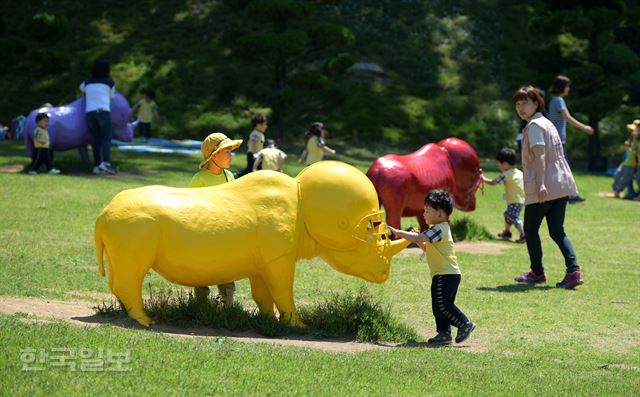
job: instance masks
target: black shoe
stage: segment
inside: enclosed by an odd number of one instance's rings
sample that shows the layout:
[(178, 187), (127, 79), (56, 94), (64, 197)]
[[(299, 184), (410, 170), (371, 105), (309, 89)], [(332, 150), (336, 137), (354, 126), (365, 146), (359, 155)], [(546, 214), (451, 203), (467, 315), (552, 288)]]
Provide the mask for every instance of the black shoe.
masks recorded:
[(429, 345), (438, 346), (444, 345), (448, 345), (452, 343), (452, 338), (450, 333), (439, 332), (436, 336), (435, 336), (427, 341)]
[(460, 343), (466, 340), (470, 335), (473, 330), (475, 330), (476, 326), (473, 322), (469, 321), (468, 323), (458, 329), (458, 331), (455, 340), (456, 343)]
[(509, 231), (503, 231), (505, 230), (501, 231), (503, 232), (497, 233), (497, 237), (501, 239), (508, 240), (512, 237), (512, 233)]
[(569, 204), (573, 204), (580, 203), (586, 201), (586, 199), (579, 196), (575, 196), (573, 197), (569, 197), (569, 201), (568, 199)]

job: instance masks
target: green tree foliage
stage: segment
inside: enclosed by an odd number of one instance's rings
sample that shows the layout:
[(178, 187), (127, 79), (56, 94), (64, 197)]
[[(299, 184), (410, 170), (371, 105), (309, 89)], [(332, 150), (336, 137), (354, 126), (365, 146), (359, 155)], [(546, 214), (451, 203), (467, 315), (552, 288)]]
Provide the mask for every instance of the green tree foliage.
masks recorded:
[(595, 134), (589, 138), (589, 167), (593, 169), (601, 167), (601, 138), (600, 121), (623, 106), (635, 106), (639, 104), (637, 96), (637, 81), (640, 70), (640, 58), (638, 54), (638, 36), (640, 32), (637, 20), (638, 6), (632, 7), (623, 1), (601, 2), (554, 2), (548, 1), (545, 7), (541, 7), (529, 25), (529, 32), (540, 37), (540, 42), (534, 46), (530, 60), (532, 65), (540, 61), (547, 64), (547, 71), (565, 74), (572, 79), (571, 103), (573, 110), (587, 115), (589, 125), (594, 126)]
[[(295, 106), (299, 86), (288, 87), (290, 78), (294, 75), (304, 74), (309, 79), (321, 80), (325, 74), (333, 73), (334, 77), (339, 78), (338, 72), (345, 69), (345, 60), (350, 59), (349, 54), (344, 52), (332, 58), (329, 54), (339, 48), (343, 51), (353, 42), (353, 36), (347, 27), (343, 25), (318, 21), (314, 18), (315, 6), (312, 2), (295, 0), (251, 0), (242, 5), (235, 2), (231, 2), (236, 15), (244, 21), (239, 31), (227, 36), (236, 56), (249, 62), (243, 66), (243, 70), (250, 73), (264, 73), (264, 63), (269, 65), (273, 78), (262, 82), (261, 86), (269, 86), (272, 90), (263, 90), (265, 102), (269, 103), (273, 111), (271, 117), (272, 128), (281, 142), (285, 140), (285, 124), (287, 117), (287, 110), (293, 106), (294, 111), (301, 110)], [(301, 80), (293, 78), (293, 82)]]
[[(303, 131), (314, 121), (323, 121), (329, 128), (331, 145), (368, 146), (379, 152), (405, 152), (452, 135), (468, 140), (482, 156), (492, 156), (500, 146), (513, 145), (519, 122), (510, 97), (519, 85), (532, 84), (545, 90), (555, 75), (564, 73), (574, 80), (569, 109), (598, 129), (588, 148), (586, 139), (569, 139), (572, 160), (580, 159), (581, 153), (619, 155), (626, 131), (623, 125), (638, 117), (640, 98), (640, 7), (637, 0), (551, 2), (546, 0), (525, 3), (514, 0), (434, 0), (427, 2), (420, 0), (184, 0), (146, 0), (138, 3), (125, 0), (96, 0), (90, 3), (61, 0), (52, 6), (42, 0), (0, 1), (0, 93), (0, 122), (7, 124), (11, 117), (26, 113), (46, 101), (61, 105), (79, 97), (78, 87), (96, 56), (110, 59), (117, 89), (135, 102), (146, 88), (153, 88), (166, 123), (153, 127), (162, 136), (200, 139), (216, 129), (238, 137), (248, 134), (250, 114), (259, 111), (270, 114), (271, 133), (287, 146), (302, 144)], [(374, 78), (362, 78), (350, 68), (357, 62), (379, 65), (384, 72)]]

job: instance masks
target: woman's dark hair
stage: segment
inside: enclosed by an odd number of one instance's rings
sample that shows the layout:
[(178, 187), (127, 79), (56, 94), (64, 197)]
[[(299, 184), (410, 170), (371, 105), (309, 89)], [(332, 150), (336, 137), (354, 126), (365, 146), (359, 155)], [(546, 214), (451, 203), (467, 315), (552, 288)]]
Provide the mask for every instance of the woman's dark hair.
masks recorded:
[(266, 148), (267, 147), (273, 146), (276, 147), (276, 143), (275, 140), (271, 139), (266, 139), (265, 144)]
[(544, 99), (540, 94), (540, 90), (530, 85), (520, 87), (514, 94), (512, 98), (514, 103), (520, 100), (526, 100), (527, 98), (538, 104), (536, 112), (543, 112), (545, 109), (545, 103)]
[(496, 156), (496, 160), (499, 162), (505, 162), (513, 166), (516, 162), (516, 154), (515, 150), (505, 147), (500, 150)]
[(305, 134), (305, 136), (307, 140), (312, 136), (314, 136), (321, 137), (324, 130), (324, 124), (320, 122), (314, 122), (310, 127)]
[(563, 94), (566, 88), (567, 87), (571, 85), (571, 80), (567, 77), (562, 75), (558, 75), (554, 80), (551, 85), (549, 89), (550, 93), (558, 95)]
[(48, 120), (49, 116), (47, 113), (41, 112), (43, 113), (38, 113), (35, 118), (36, 123), (43, 119), (47, 118)]
[(262, 114), (256, 114), (252, 116), (251, 121), (253, 127), (254, 127), (259, 124), (261, 124), (267, 121), (267, 118)]
[(103, 59), (99, 59), (94, 61), (91, 71), (91, 76), (94, 78), (104, 78), (109, 77), (110, 73), (110, 65), (108, 61)]
[(445, 212), (448, 216), (452, 213), (453, 209), (454, 203), (452, 198), (448, 192), (442, 189), (434, 189), (429, 192), (425, 198), (425, 204), (437, 210), (441, 210)]

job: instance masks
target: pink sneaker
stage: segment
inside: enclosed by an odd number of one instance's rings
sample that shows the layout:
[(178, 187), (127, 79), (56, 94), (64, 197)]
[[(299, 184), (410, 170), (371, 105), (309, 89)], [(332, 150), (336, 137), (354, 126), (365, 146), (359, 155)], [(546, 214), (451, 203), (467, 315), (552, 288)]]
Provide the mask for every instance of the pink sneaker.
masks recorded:
[(567, 273), (561, 282), (556, 283), (556, 287), (568, 289), (572, 289), (579, 285), (583, 285), (583, 280), (581, 276), (581, 271), (575, 271), (573, 272)]
[(535, 284), (538, 283), (544, 283), (547, 281), (546, 276), (545, 274), (539, 275), (539, 276), (534, 273), (531, 271), (528, 272), (522, 275), (518, 276), (515, 277), (515, 281), (521, 283)]

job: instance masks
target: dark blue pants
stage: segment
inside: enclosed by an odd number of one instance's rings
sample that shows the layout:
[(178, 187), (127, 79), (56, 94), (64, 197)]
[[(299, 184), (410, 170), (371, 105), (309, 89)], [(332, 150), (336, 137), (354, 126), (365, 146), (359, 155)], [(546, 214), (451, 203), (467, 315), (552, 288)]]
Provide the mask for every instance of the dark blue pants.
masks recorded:
[(47, 171), (50, 171), (52, 168), (52, 164), (50, 154), (50, 150), (47, 148), (36, 148), (35, 151), (34, 157), (29, 169), (31, 171), (37, 171), (43, 165), (45, 165)]
[(140, 122), (138, 125), (140, 133), (140, 136), (145, 138), (145, 141), (149, 139), (151, 135), (151, 123), (146, 123)]
[(543, 256), (539, 231), (543, 219), (546, 218), (549, 234), (560, 249), (564, 257), (567, 272), (572, 272), (580, 269), (577, 260), (575, 253), (569, 238), (565, 234), (563, 227), (568, 197), (558, 199), (541, 203), (530, 204), (525, 206), (524, 226), (523, 226), (526, 237), (526, 242), (531, 264), (531, 269), (536, 275), (540, 275), (544, 274), (544, 269), (542, 261)]
[(112, 135), (110, 111), (92, 111), (86, 113), (86, 119), (88, 127), (93, 139), (92, 146), (95, 166), (99, 165), (102, 162), (110, 163), (110, 154)]
[(461, 279), (461, 275), (435, 275), (432, 279), (431, 289), (432, 307), (432, 311), (435, 318), (438, 333), (451, 333), (451, 325), (459, 328), (465, 325), (469, 320), (461, 310), (454, 304), (457, 292)]
[[(238, 172), (238, 177), (240, 177), (249, 173), (253, 172), (253, 167), (255, 160), (254, 153), (250, 152), (246, 153), (247, 164), (246, 168)], [(262, 165), (261, 165), (257, 168), (260, 170), (262, 169)]]

